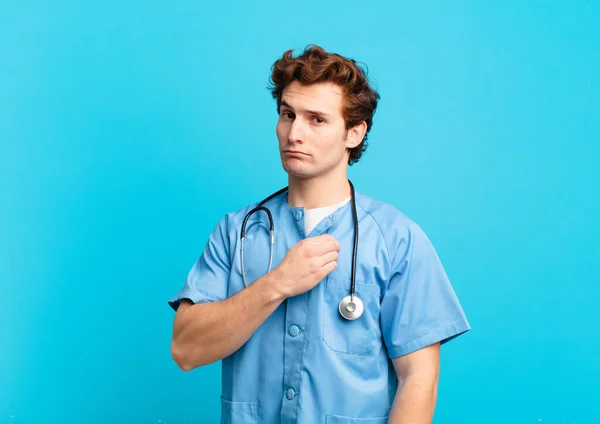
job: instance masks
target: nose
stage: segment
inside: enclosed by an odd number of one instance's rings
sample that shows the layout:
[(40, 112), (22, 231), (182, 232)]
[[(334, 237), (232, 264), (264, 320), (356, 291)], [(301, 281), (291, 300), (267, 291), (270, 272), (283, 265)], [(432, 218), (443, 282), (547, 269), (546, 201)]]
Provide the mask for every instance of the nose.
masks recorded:
[(291, 124), (288, 135), (288, 142), (295, 144), (299, 143), (299, 144), (303, 143), (304, 137), (304, 125), (300, 118), (295, 118)]

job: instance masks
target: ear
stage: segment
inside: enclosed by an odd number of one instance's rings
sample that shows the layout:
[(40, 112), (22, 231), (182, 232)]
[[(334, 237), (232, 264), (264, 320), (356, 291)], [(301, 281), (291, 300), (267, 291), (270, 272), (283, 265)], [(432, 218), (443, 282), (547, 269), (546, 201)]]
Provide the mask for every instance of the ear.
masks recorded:
[(362, 141), (366, 133), (367, 125), (365, 121), (364, 121), (359, 124), (349, 129), (348, 130), (345, 144), (346, 148), (350, 149), (354, 148), (359, 145)]

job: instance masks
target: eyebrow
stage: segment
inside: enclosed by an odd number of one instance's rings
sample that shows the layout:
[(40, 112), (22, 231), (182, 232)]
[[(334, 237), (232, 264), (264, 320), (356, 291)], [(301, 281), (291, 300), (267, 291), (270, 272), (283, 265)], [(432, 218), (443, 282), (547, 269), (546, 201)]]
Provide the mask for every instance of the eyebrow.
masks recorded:
[[(304, 112), (309, 113), (307, 114), (326, 116), (331, 116), (331, 115), (325, 112), (318, 111), (312, 110), (306, 110)], [(293, 107), (289, 105), (289, 104), (282, 100), (280, 103), (280, 108), (282, 107), (286, 107), (293, 110)]]

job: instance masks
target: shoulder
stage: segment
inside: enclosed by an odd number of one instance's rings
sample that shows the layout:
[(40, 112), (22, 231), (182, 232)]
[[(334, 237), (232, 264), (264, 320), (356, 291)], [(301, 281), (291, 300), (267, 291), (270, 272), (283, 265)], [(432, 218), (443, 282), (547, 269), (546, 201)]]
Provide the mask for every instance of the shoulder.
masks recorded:
[(425, 233), (416, 222), (401, 211), (396, 207), (390, 204), (370, 197), (364, 194), (356, 192), (357, 211), (361, 211), (370, 219), (374, 221), (386, 243), (391, 255), (398, 252), (398, 250), (411, 244), (412, 239), (426, 237)]
[(357, 209), (361, 210), (378, 224), (386, 230), (391, 230), (393, 229), (399, 231), (409, 230), (417, 225), (414, 221), (393, 205), (373, 198), (361, 193), (356, 192), (356, 197)]

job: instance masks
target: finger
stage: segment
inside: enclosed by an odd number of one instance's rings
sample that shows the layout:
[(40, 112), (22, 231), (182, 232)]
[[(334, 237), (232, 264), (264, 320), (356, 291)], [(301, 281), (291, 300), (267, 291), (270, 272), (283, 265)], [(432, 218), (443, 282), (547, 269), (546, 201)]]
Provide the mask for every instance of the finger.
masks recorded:
[(320, 256), (317, 261), (319, 267), (322, 267), (330, 263), (330, 262), (337, 261), (339, 255), (337, 251), (330, 251)]
[(324, 250), (326, 252), (334, 250), (340, 250), (340, 245), (338, 241), (332, 236), (328, 234), (326, 234), (321, 236), (315, 237), (316, 241), (318, 241), (320, 248), (321, 246)]
[(333, 262), (329, 262), (328, 264), (321, 268), (321, 280), (330, 273), (337, 268), (337, 261), (331, 261)]
[(329, 251), (338, 251), (339, 253), (340, 248), (340, 244), (335, 238), (331, 237), (325, 244), (325, 248)]
[(319, 245), (312, 246), (311, 251), (312, 256), (321, 256), (327, 254), (331, 252), (339, 252), (339, 245), (340, 244), (335, 241), (329, 241), (324, 244), (317, 244)]
[(337, 242), (336, 238), (333, 236), (329, 234), (326, 234), (322, 235), (323, 240), (329, 242)]
[(308, 256), (320, 256), (331, 251), (339, 251), (340, 247), (338, 242), (331, 236), (327, 235), (327, 237), (321, 236), (316, 236), (309, 239), (305, 239), (306, 241), (305, 247), (307, 248), (306, 253), (307, 251)]

